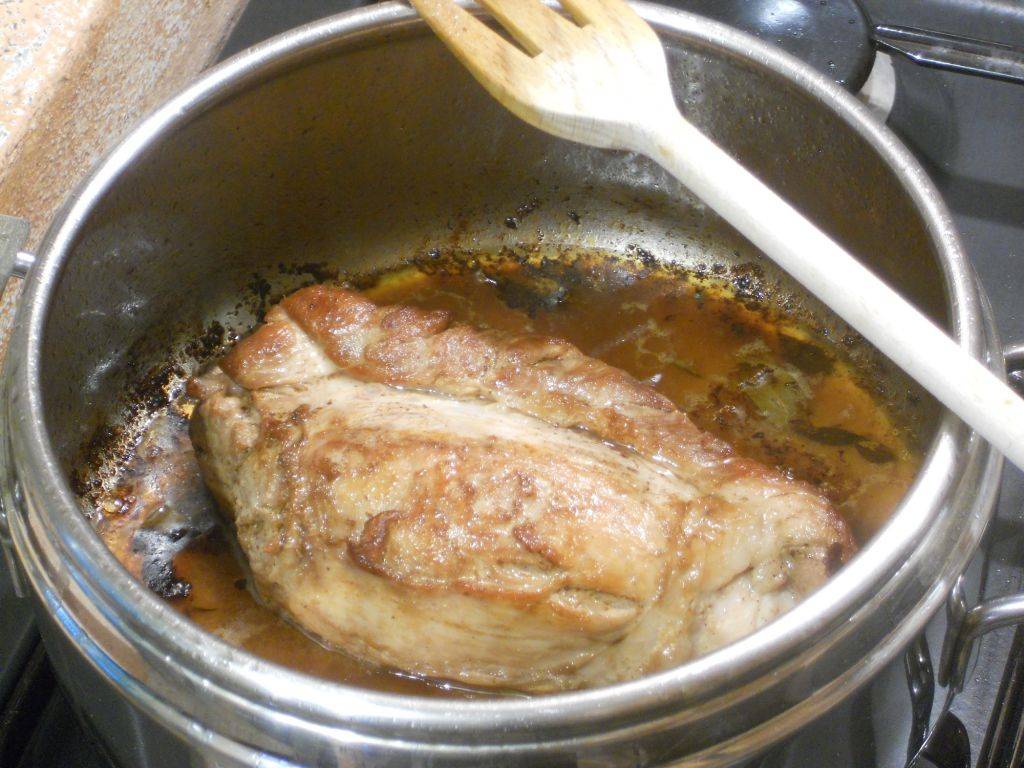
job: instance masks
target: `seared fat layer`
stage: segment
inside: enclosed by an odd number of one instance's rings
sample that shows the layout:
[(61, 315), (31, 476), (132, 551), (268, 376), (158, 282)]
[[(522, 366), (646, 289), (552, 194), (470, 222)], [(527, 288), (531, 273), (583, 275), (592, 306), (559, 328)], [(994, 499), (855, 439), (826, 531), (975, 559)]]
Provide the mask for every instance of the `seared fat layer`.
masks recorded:
[(359, 658), (420, 675), (537, 692), (626, 681), (738, 640), (784, 612), (823, 582), (855, 549), (847, 527), (820, 493), (758, 463), (735, 456), (726, 444), (699, 430), (663, 396), (622, 371), (587, 356), (563, 340), (483, 331), (452, 322), (447, 312), (377, 305), (346, 289), (317, 285), (288, 296), (211, 371), (189, 383), (198, 400), (190, 431), (207, 482), (232, 520), (262, 597), (312, 635)]

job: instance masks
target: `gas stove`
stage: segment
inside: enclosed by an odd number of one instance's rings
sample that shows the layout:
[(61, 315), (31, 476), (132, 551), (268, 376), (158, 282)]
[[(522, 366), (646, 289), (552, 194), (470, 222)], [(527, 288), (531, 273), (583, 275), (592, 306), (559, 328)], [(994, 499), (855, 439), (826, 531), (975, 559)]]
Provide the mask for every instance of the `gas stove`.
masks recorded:
[[(1014, 0), (862, 0), (860, 9), (848, 0), (674, 0), (668, 4), (718, 18), (778, 44), (862, 96), (914, 152), (935, 181), (953, 213), (967, 251), (990, 298), (1003, 339), (1010, 344), (1024, 339), (1024, 86), (921, 67), (900, 56), (876, 52), (908, 47), (887, 42), (879, 26), (929, 29), (1009, 45), (1024, 46), (1024, 2)], [(936, 617), (916, 645), (862, 691), (751, 765), (760, 768), (901, 768), (918, 749), (927, 728), (940, 712), (945, 694), (936, 684), (933, 668), (945, 628), (944, 617)], [(12, 768), (107, 768), (111, 765), (77, 720), (57, 684), (24, 602), (16, 599), (0, 560), (0, 766)], [(964, 692), (951, 703), (953, 715), (916, 764), (921, 768), (1002, 768), (1024, 764), (1024, 632), (1007, 629), (985, 636), (978, 647)], [(1024, 589), (1024, 475), (1009, 467), (1005, 471), (997, 515), (965, 577), (968, 603)], [(286, 29), (363, 4), (357, 0), (306, 0), (284, 3), (273, 0), (252, 0), (223, 51), (224, 57)], [(125, 739), (137, 738), (131, 723), (125, 723)]]

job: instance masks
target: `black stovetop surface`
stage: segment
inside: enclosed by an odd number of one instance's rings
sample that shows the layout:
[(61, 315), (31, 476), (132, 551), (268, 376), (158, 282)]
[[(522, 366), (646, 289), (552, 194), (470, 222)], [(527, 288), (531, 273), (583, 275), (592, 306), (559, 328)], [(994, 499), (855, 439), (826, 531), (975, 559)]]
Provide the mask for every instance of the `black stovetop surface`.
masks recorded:
[[(1004, 342), (1024, 340), (1024, 87), (924, 69), (903, 61), (894, 61), (897, 96), (887, 124), (907, 143), (933, 177), (954, 214), (967, 251), (991, 299)], [(25, 602), (15, 600), (0, 559), (0, 768), (110, 768), (97, 746), (81, 728), (59, 688), (32, 625)], [(763, 768), (898, 768), (905, 764), (912, 726), (912, 707), (902, 660), (894, 664), (870, 686), (755, 763)], [(964, 694), (954, 702), (953, 711), (964, 724), (971, 751), (971, 766), (1002, 768), (1021, 765), (1016, 754), (1021, 702), (1017, 689), (1003, 690), (1016, 670), (1012, 662), (1024, 654), (1024, 634), (1005, 629), (983, 639)], [(1024, 46), (1024, 0), (861, 0), (871, 21), (935, 29)], [(1005, 472), (997, 518), (971, 568), (972, 580), (988, 596), (1007, 594), (1024, 586), (1024, 475), (1009, 467)], [(286, 29), (363, 4), (357, 0), (252, 0), (224, 50), (224, 57)], [(926, 636), (934, 659), (941, 642), (942, 619), (931, 624)], [(716, 4), (697, 0), (674, 0), (667, 4), (709, 12)], [(825, 6), (833, 0), (775, 0), (776, 5)], [(809, 55), (804, 41), (776, 39), (797, 54)], [(904, 724), (901, 738), (879, 737), (891, 730), (892, 720)], [(1004, 712), (1001, 729), (995, 728), (994, 712)], [(950, 755), (937, 754), (933, 762), (941, 766)], [(934, 706), (937, 711), (942, 695), (937, 691)]]

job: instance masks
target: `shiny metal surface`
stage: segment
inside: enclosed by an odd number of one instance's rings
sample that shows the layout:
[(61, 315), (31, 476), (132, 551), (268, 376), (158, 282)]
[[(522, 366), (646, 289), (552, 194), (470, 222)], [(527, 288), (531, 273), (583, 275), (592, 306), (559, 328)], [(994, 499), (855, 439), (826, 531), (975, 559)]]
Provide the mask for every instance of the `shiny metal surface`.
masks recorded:
[[(29, 233), (29, 222), (20, 218), (0, 214), (0, 293), (11, 277), (27, 274), (27, 265), (23, 272), (21, 268), (27, 261), (20, 250), (28, 239)], [(0, 503), (0, 548), (6, 570), (10, 573), (14, 592), (19, 597), (23, 595), (23, 589), (14, 557), (10, 535), (6, 508)], [(0, 431), (4, 431), (0, 418)]]
[(919, 752), (928, 735), (935, 691), (935, 680), (929, 647), (925, 636), (921, 635), (913, 641), (904, 654), (904, 662), (911, 702), (912, 714), (911, 731), (908, 748), (908, 761)]
[(0, 280), (6, 281), (11, 276), (23, 277), (31, 263), (31, 256), (23, 253), (21, 249), (29, 237), (29, 221), (19, 218), (0, 214)]
[(11, 274), (16, 277), (22, 278), (26, 277), (29, 271), (35, 263), (35, 255), (25, 251), (18, 251), (11, 266)]
[(826, 3), (815, 0), (685, 0), (677, 5), (687, 10), (714, 18), (727, 20), (733, 26), (757, 36), (762, 40), (779, 46), (853, 92), (858, 91), (867, 78), (873, 64), (873, 51), (870, 44), (870, 23), (857, 0), (830, 0)]
[[(865, 0), (735, 0), (685, 0), (685, 9), (712, 17), (729, 19), (731, 24), (764, 40), (777, 44), (855, 93), (864, 83), (874, 62), (874, 49), (896, 54), (922, 66), (1009, 82), (1024, 83), (1024, 50), (1018, 46), (965, 35), (890, 23), (884, 14), (869, 20), (864, 10)], [(958, 19), (963, 13), (947, 13), (946, 20)]]
[(1008, 382), (1024, 395), (1024, 342), (1019, 342), (1004, 347), (1003, 353), (1006, 360)]
[(966, 674), (975, 641), (988, 632), (1024, 623), (1024, 594), (1016, 594), (990, 600), (975, 606), (967, 612), (960, 623), (952, 641), (943, 651), (939, 675), (939, 682), (958, 691), (963, 688)]
[[(969, 608), (958, 590), (954, 590), (948, 603), (951, 618), (941, 653), (938, 675), (939, 682), (958, 692), (962, 690), (975, 643), (981, 637), (991, 631), (1024, 623), (1024, 593), (1009, 595), (986, 601)], [(1023, 380), (1021, 375), (1024, 370), (1024, 343), (1018, 342), (1003, 347), (1003, 353), (1008, 379), (1019, 391)]]
[(879, 49), (891, 53), (895, 53), (923, 66), (1020, 84), (1024, 84), (1024, 48), (957, 35), (914, 28), (885, 25), (876, 25), (872, 31), (872, 38)]
[[(509, 231), (500, 223), (525, 195), (544, 200), (529, 222), (549, 239), (621, 250), (631, 244), (689, 263), (713, 260), (760, 264), (757, 254), (654, 168), (640, 159), (567, 145), (517, 123), (484, 95), (403, 6), (387, 3), (294, 31), (225, 63), (150, 118), (107, 158), (50, 229), (29, 278), (8, 372), (13, 467), (25, 490), (17, 505), (4, 483), (15, 543), (40, 608), (44, 636), (66, 687), (111, 750), (128, 765), (135, 756), (119, 753), (114, 712), (134, 712), (151, 765), (284, 763), (449, 764), (731, 764), (762, 750), (845, 698), (906, 646), (937, 608), (973, 551), (991, 512), (1001, 461), (949, 416), (934, 415), (928, 459), (914, 488), (890, 523), (833, 581), (792, 612), (749, 638), (687, 665), (629, 684), (526, 701), (439, 702), (371, 692), (313, 680), (256, 659), (196, 629), (125, 573), (84, 521), (67, 481), (78, 447), (115, 403), (133, 369), (166, 354), (167, 347), (214, 318), (244, 326), (252, 317), (232, 312), (253, 271), (296, 259), (369, 267), (441, 242), (487, 249), (538, 237), (532, 230)], [(679, 100), (689, 116), (812, 215), (954, 332), (966, 348), (1000, 368), (998, 343), (948, 216), (929, 181), (903, 147), (843, 90), (794, 60), (733, 30), (657, 6), (637, 5), (667, 40)], [(768, 278), (808, 312), (821, 310), (763, 264)], [(570, 227), (565, 208), (579, 210), (584, 226)]]
[(992, 726), (981, 749), (978, 764), (981, 768), (1018, 768), (1024, 764), (1024, 631), (1019, 627), (1010, 646), (1009, 661), (1000, 685), (996, 708), (992, 715)]

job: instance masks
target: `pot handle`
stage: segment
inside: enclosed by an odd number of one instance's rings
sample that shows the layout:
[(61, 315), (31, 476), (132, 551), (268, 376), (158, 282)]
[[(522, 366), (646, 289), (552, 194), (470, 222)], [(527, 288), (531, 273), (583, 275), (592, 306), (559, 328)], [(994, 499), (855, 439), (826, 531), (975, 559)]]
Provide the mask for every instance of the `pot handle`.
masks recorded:
[[(959, 581), (956, 583), (947, 603), (948, 621), (939, 664), (938, 682), (956, 692), (962, 691), (975, 641), (992, 630), (1024, 623), (1024, 592), (990, 600), (968, 609)], [(1003, 351), (1008, 381), (1016, 391), (1024, 396), (1024, 342), (1017, 342), (1004, 347)]]
[(3, 283), (0, 287), (1, 292), (11, 277), (24, 278), (35, 262), (35, 255), (21, 250), (28, 238), (29, 232), (29, 222), (24, 219), (0, 214), (0, 279)]
[(967, 74), (1020, 84), (1024, 84), (1024, 49), (1018, 47), (956, 35), (908, 27), (880, 24), (873, 27), (872, 37), (876, 47), (885, 52), (898, 54), (922, 66)]
[[(34, 256), (21, 250), (27, 240), (29, 232), (29, 224), (26, 220), (0, 214), (0, 284), (0, 294), (12, 277), (25, 277), (35, 260)], [(18, 567), (14, 556), (8, 521), (8, 511), (3, 500), (6, 495), (9, 499), (15, 495), (16, 489), (12, 488), (10, 494), (0, 493), (0, 544), (7, 569), (13, 582), (15, 593), (20, 597), (24, 595), (24, 590), (20, 580)], [(0, 482), (11, 482), (8, 467), (2, 466), (7, 460), (7, 431), (4, 423), (6, 414), (6, 379), (1, 386), (5, 393), (0, 402), (0, 474)], [(0, 349), (0, 358), (4, 355), (6, 349)]]

